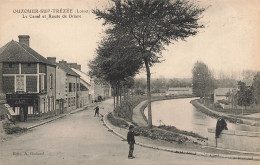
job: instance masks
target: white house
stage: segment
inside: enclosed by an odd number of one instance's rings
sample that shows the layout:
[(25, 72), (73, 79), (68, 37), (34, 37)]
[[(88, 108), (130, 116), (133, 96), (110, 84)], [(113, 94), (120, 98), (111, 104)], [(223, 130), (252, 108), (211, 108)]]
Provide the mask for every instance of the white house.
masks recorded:
[(214, 103), (216, 103), (220, 100), (225, 100), (230, 101), (227, 99), (230, 99), (226, 96), (229, 96), (226, 94), (231, 93), (229, 94), (236, 93), (237, 89), (235, 88), (218, 88), (214, 90)]
[(90, 80), (87, 74), (77, 69), (73, 68), (70, 68), (79, 75), (80, 75), (80, 89), (81, 87), (80, 93), (81, 91), (80, 106), (82, 107), (87, 105), (88, 104), (92, 103), (93, 99), (92, 94), (91, 96), (92, 91), (90, 83)]

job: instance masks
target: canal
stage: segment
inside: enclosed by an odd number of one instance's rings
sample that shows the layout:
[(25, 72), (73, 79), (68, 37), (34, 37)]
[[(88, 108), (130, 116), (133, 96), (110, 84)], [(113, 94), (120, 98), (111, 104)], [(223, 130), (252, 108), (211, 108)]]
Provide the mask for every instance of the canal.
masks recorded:
[[(170, 126), (174, 126), (179, 129), (189, 131), (200, 134), (200, 135), (204, 137), (208, 137), (208, 134), (207, 129), (210, 128), (215, 128), (217, 120), (218, 119), (212, 118), (197, 110), (196, 109), (189, 101), (193, 100), (197, 98), (183, 98), (181, 99), (175, 99), (152, 102), (152, 111), (153, 125), (158, 126), (161, 124), (170, 125)], [(229, 130), (246, 131), (260, 132), (260, 127), (256, 127), (238, 124), (231, 123), (227, 122), (227, 126)], [(144, 112), (147, 118), (147, 107)]]

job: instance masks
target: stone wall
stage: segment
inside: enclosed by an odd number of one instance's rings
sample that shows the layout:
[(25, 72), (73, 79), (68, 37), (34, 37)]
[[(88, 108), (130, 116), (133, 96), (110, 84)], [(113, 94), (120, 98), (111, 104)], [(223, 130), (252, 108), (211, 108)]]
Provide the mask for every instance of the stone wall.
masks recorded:
[(208, 146), (216, 147), (221, 148), (229, 149), (234, 150), (246, 151), (253, 152), (260, 152), (260, 132), (253, 132), (243, 131), (223, 130), (221, 133), (219, 138), (215, 139), (215, 129), (208, 128)]

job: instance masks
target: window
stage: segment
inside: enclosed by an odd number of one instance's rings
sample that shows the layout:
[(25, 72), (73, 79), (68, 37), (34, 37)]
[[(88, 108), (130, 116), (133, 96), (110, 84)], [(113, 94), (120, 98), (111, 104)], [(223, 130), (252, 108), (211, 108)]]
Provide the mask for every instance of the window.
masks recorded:
[(24, 76), (24, 75), (16, 75), (16, 91), (24, 91), (25, 90), (25, 86), (24, 79), (25, 81)]
[(72, 92), (72, 83), (69, 83), (69, 92)]
[(9, 68), (12, 68), (12, 64), (10, 62), (9, 64)]
[(53, 89), (53, 75), (51, 73), (50, 78), (50, 89)]
[(28, 114), (33, 114), (33, 106), (28, 106)]

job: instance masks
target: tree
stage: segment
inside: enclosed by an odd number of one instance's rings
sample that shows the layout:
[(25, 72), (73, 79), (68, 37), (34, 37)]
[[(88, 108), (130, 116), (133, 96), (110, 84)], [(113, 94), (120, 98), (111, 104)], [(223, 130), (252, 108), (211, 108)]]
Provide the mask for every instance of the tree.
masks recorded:
[(191, 3), (187, 1), (181, 0), (113, 0), (114, 5), (104, 11), (99, 10), (97, 9), (92, 12), (96, 15), (98, 19), (104, 19), (105, 21), (104, 25), (111, 25), (106, 34), (116, 34), (126, 36), (134, 42), (141, 54), (138, 54), (144, 62), (147, 74), (147, 91), (148, 113), (148, 126), (152, 127), (151, 99), (150, 86), (150, 77), (151, 79), (150, 67), (154, 64), (160, 62), (161, 52), (164, 48), (164, 45), (169, 45), (172, 41), (183, 40), (188, 37), (197, 34), (199, 28), (204, 27), (198, 23), (200, 16), (204, 12), (205, 8), (199, 8), (195, 3)]
[(135, 46), (129, 42), (122, 38), (118, 38), (115, 36), (111, 36), (104, 39), (99, 45), (97, 51), (97, 55), (94, 60), (90, 61), (88, 65), (90, 69), (89, 74), (92, 77), (96, 77), (100, 81), (104, 83), (108, 83), (112, 86), (114, 93), (114, 98), (117, 97), (117, 102), (116, 106), (118, 106), (120, 93), (120, 89), (123, 85), (125, 81), (129, 80), (129, 77), (133, 77), (137, 74), (139, 70), (142, 65), (142, 61), (138, 57), (133, 55), (138, 52)]
[(210, 70), (209, 70), (207, 65), (202, 62), (196, 62), (194, 66), (192, 71), (193, 77), (193, 94), (200, 97), (201, 98), (207, 96), (212, 93), (215, 88), (215, 85), (213, 76)]
[(254, 100), (253, 89), (253, 87), (251, 86), (246, 86), (246, 84), (244, 82), (240, 81), (238, 82), (239, 90), (237, 93), (238, 105), (242, 106), (242, 107), (244, 106), (246, 110), (246, 107), (252, 104)]
[(254, 76), (253, 83), (253, 85), (252, 85), (254, 89), (254, 101), (257, 105), (258, 104), (260, 103), (260, 72), (256, 72), (258, 73)]

